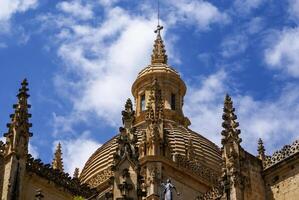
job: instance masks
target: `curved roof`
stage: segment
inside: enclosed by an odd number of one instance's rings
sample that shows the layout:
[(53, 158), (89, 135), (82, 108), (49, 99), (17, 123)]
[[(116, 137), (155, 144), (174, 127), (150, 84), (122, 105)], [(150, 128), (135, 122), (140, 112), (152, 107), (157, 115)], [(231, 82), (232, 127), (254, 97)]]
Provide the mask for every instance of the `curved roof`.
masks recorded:
[[(220, 164), (222, 159), (220, 149), (213, 143), (207, 139), (195, 132), (189, 129), (175, 123), (167, 123), (165, 128), (167, 131), (167, 136), (171, 151), (172, 154), (178, 154), (186, 156), (186, 151), (191, 139), (194, 153), (194, 158), (204, 165), (216, 171), (220, 171)], [(116, 141), (117, 135), (110, 140), (103, 145), (89, 158), (84, 167), (80, 176), (80, 180), (84, 183), (89, 183), (93, 188), (101, 184), (98, 180), (96, 183), (92, 180), (101, 175), (101, 183), (108, 179), (111, 173), (110, 168), (113, 163), (113, 155), (116, 151), (117, 145)], [(144, 129), (137, 127), (137, 132), (139, 143), (142, 139), (142, 134), (141, 134)], [(108, 174), (106, 177), (105, 178), (105, 174)]]

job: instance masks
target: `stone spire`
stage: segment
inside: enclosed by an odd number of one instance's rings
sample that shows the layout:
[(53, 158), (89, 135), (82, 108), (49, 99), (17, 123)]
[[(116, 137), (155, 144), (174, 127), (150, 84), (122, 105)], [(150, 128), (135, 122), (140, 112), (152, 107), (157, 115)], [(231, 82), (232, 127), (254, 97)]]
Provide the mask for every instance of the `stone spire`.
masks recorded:
[(10, 114), (11, 122), (7, 126), (9, 131), (3, 135), (6, 139), (6, 143), (3, 149), (3, 154), (5, 158), (4, 169), (4, 173), (5, 175), (3, 180), (2, 197), (4, 199), (17, 199), (22, 196), (22, 189), (24, 180), (24, 176), (28, 154), (28, 149), (29, 139), (32, 135), (29, 129), (33, 125), (28, 121), (32, 114), (29, 114), (28, 110), (30, 106), (27, 101), (29, 96), (27, 87), (28, 83), (26, 79), (24, 79), (21, 84), (21, 87), (17, 96), (19, 102), (13, 106), (14, 110), (14, 114)]
[(54, 158), (52, 164), (53, 169), (56, 169), (62, 172), (63, 172), (64, 168), (63, 170), (63, 164), (62, 153), (61, 146), (60, 142), (59, 142), (56, 149), (54, 156)]
[[(32, 125), (33, 124), (29, 123), (29, 118), (31, 118), (31, 114), (29, 114), (28, 110), (31, 106), (28, 104), (27, 100), (30, 95), (28, 93), (29, 89), (27, 88), (28, 84), (27, 80), (25, 79), (21, 82), (21, 87), (17, 96), (18, 98), (18, 103), (13, 105), (13, 107), (15, 110), (14, 114), (10, 115), (11, 119), (11, 123), (7, 123), (8, 131), (8, 132), (4, 134), (4, 137), (6, 137), (7, 144), (8, 144), (6, 153), (8, 154), (13, 153), (25, 155), (27, 156), (28, 150), (28, 146), (29, 138), (33, 135), (29, 130)], [(24, 138), (24, 140), (23, 140), (19, 138)], [(20, 144), (22, 142), (25, 144)]]
[(223, 120), (222, 127), (225, 129), (221, 132), (222, 136), (222, 156), (224, 164), (222, 171), (223, 172), (222, 176), (222, 180), (224, 185), (229, 185), (230, 187), (227, 191), (228, 199), (242, 199), (243, 194), (244, 182), (244, 175), (242, 167), (244, 158), (243, 155), (244, 155), (242, 147), (240, 146), (241, 138), (239, 138), (240, 131), (238, 128), (240, 123), (236, 122), (237, 117), (234, 113), (236, 108), (233, 107), (233, 103), (230, 96), (226, 95), (224, 102), (224, 106), (223, 110), (224, 112), (222, 117), (224, 121)]
[(234, 141), (235, 142), (238, 144), (242, 141), (240, 137), (239, 139), (240, 130), (238, 128), (240, 123), (236, 122), (237, 117), (234, 113), (235, 109), (233, 106), (233, 103), (230, 96), (227, 94), (225, 98), (223, 112), (224, 110), (224, 112), (222, 116), (223, 121), (222, 126), (224, 129), (221, 133), (223, 137), (222, 140), (222, 144), (224, 145), (225, 143)]
[(157, 36), (155, 41), (154, 46), (153, 52), (151, 58), (151, 64), (167, 64), (168, 57), (167, 57), (164, 43), (163, 42), (162, 38), (160, 33), (163, 28), (163, 26), (158, 25), (156, 30), (155, 31), (156, 34), (157, 32)]
[(258, 153), (258, 157), (263, 161), (265, 160), (265, 150), (262, 139), (260, 138), (259, 137), (258, 144), (258, 150), (257, 148)]
[(73, 176), (73, 178), (77, 178), (78, 180), (79, 176), (79, 168), (75, 168)]

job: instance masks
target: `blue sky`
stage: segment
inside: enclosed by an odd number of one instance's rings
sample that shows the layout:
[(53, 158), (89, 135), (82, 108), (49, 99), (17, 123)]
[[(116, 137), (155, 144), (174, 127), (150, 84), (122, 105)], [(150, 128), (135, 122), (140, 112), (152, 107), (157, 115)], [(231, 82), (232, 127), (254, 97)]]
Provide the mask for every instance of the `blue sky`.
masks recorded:
[[(116, 134), (121, 122), (121, 111), (126, 99), (131, 96), (130, 88), (139, 71), (149, 64), (152, 47), (155, 36), (153, 31), (157, 23), (157, 9), (156, 2), (151, 0), (75, 0), (64, 1), (43, 0), (0, 0), (0, 111), (0, 129), (2, 133), (6, 132), (6, 125), (9, 121), (9, 114), (13, 112), (12, 106), (16, 101), (16, 94), (22, 79), (26, 77), (30, 84), (30, 100), (34, 135), (31, 140), (30, 151), (45, 162), (51, 162), (56, 143), (62, 142), (66, 170), (71, 173), (77, 166), (81, 168), (90, 154), (103, 143)], [(161, 21), (164, 26), (163, 35), (169, 59), (169, 64), (180, 72), (188, 87), (184, 108), (184, 113), (192, 122), (191, 128), (220, 145), (221, 119), (224, 95), (228, 92), (233, 98), (241, 129), (242, 145), (252, 153), (256, 154), (257, 138), (262, 137), (269, 155), (298, 138), (299, 122), (299, 0), (280, 1), (276, 0), (216, 0), (212, 1), (196, 0), (163, 0), (161, 4)]]

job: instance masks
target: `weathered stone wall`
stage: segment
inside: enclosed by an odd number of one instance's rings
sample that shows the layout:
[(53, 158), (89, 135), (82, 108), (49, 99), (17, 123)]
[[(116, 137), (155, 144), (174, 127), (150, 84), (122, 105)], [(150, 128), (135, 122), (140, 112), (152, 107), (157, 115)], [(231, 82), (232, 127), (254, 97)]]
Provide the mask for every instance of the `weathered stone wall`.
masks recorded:
[(246, 176), (244, 186), (245, 184), (244, 195), (244, 200), (265, 200), (265, 186), (264, 181), (262, 175), (262, 161), (245, 151), (245, 157), (243, 169), (244, 167)]
[(54, 183), (40, 177), (32, 173), (27, 173), (24, 178), (25, 178), (25, 182), (23, 194), (24, 194), (21, 198), (21, 200), (31, 200), (35, 199), (35, 195), (37, 194), (37, 190), (41, 190), (44, 196), (43, 200), (72, 200), (73, 198), (72, 194), (71, 194), (66, 190), (54, 184)]
[(297, 154), (267, 169), (264, 173), (265, 177), (266, 187), (267, 200), (298, 200), (299, 198), (299, 153), (297, 153)]

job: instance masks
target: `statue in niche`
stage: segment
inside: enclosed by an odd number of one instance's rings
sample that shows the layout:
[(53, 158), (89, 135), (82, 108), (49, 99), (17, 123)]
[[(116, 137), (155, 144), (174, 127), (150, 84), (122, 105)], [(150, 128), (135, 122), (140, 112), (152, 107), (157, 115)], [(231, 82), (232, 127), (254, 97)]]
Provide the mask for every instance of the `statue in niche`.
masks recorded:
[(167, 179), (166, 183), (167, 184), (163, 183), (161, 185), (163, 188), (163, 195), (161, 196), (161, 200), (173, 200), (172, 190), (175, 190), (177, 194), (177, 196), (180, 196), (180, 194), (181, 193), (177, 192), (176, 187), (172, 184), (170, 179)]

